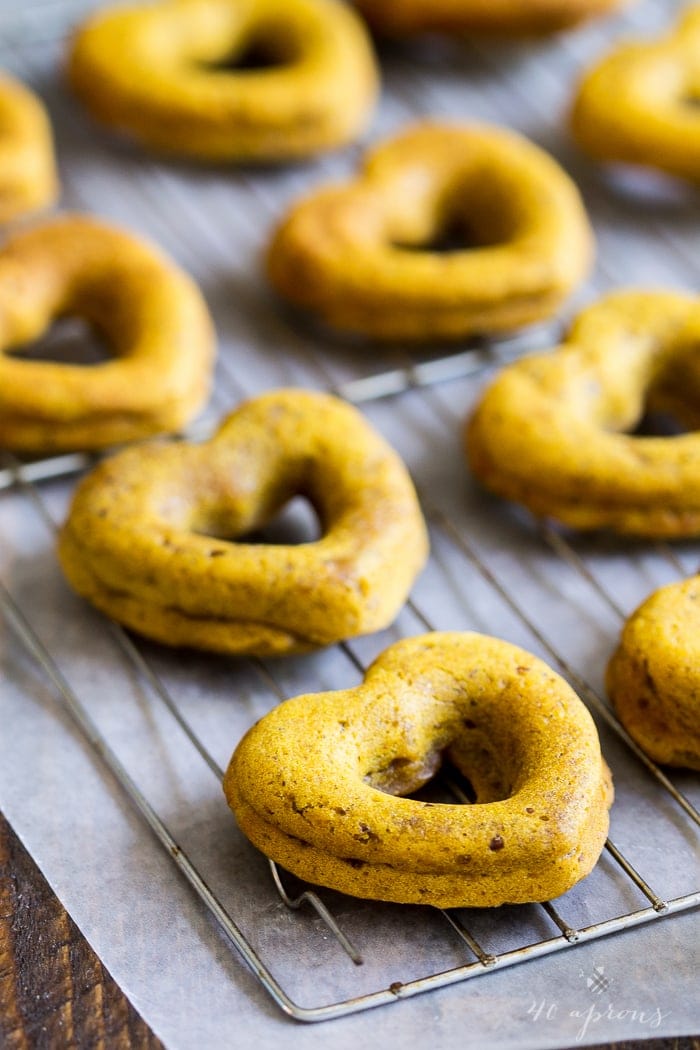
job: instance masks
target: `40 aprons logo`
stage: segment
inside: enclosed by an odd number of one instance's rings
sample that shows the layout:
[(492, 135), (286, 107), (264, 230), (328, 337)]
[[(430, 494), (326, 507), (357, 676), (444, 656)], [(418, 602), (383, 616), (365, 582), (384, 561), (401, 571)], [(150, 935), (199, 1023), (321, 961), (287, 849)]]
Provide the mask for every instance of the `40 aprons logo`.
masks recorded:
[(595, 997), (590, 1003), (579, 1008), (570, 1009), (563, 1014), (558, 1003), (544, 999), (532, 1003), (528, 1010), (533, 1022), (561, 1021), (563, 1015), (575, 1020), (577, 1027), (575, 1042), (581, 1042), (594, 1027), (604, 1022), (624, 1021), (651, 1030), (658, 1029), (664, 1019), (668, 1017), (671, 1012), (663, 1012), (659, 1007), (649, 1008), (639, 1008), (621, 1007), (603, 997), (610, 989), (614, 979), (605, 974), (605, 966), (595, 966), (589, 974), (579, 971), (591, 995)]

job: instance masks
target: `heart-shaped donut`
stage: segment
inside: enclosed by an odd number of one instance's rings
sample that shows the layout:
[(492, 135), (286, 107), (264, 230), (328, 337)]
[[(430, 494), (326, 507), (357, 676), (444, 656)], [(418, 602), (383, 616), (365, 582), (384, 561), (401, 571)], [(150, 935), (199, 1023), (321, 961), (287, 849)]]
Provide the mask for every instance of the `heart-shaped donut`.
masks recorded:
[[(109, 225), (86, 216), (65, 215), (13, 235), (0, 250), (0, 446), (23, 451), (97, 449), (180, 428), (191, 419), (207, 397), (214, 349), (213, 330), (206, 306), (194, 282), (149, 245)], [(114, 358), (97, 364), (71, 364), (59, 361), (37, 360), (8, 354), (43, 335), (53, 321), (65, 316), (82, 318), (100, 334)]]
[(4, 223), (30, 212), (47, 207), (55, 201), (58, 193), (58, 181), (55, 165), (52, 134), (48, 118), (41, 102), (26, 86), (4, 73), (0, 77), (0, 223)]
[(648, 410), (670, 417), (687, 427), (700, 427), (700, 304), (696, 297), (668, 292), (629, 290), (607, 296), (579, 315), (565, 342), (552, 353), (532, 355), (504, 368), (482, 397), (467, 427), (467, 453), (473, 471), (485, 486), (501, 496), (522, 503), (538, 516), (549, 516), (577, 529), (609, 528), (617, 532), (649, 537), (680, 537), (700, 534), (700, 434), (691, 432), (672, 436), (637, 436), (632, 432)]
[(636, 41), (620, 45), (585, 75), (578, 89), (571, 119), (573, 133), (580, 147), (593, 157), (605, 161), (616, 161), (652, 167), (682, 178), (700, 181), (700, 28), (700, 5), (695, 4), (685, 11), (677, 26), (669, 35), (647, 41)]
[(458, 34), (468, 32), (510, 35), (550, 33), (606, 13), (621, 5), (621, 0), (530, 0), (524, 3), (520, 0), (355, 0), (355, 4), (375, 30), (391, 35), (405, 35), (420, 32), (438, 32)]
[[(59, 551), (62, 567), (74, 588), (114, 619), (160, 642), (224, 652), (271, 655), (303, 651), (387, 626), (397, 613), (428, 553), (426, 533), (413, 485), (400, 458), (352, 407), (328, 395), (300, 390), (280, 390), (248, 401), (226, 418), (215, 436), (205, 444), (156, 444), (130, 449), (101, 464), (79, 487), (60, 538)], [(317, 541), (295, 545), (256, 544), (241, 538), (270, 521), (289, 500), (303, 495), (317, 512), (323, 534)]]
[(419, 340), (463, 337), (473, 333), (510, 329), (550, 316), (590, 267), (593, 237), (576, 187), (551, 156), (518, 135), (502, 128), (424, 123), (413, 127), (370, 152), (356, 181), (323, 188), (293, 207), (278, 229), (267, 253), (267, 269), (272, 284), (284, 298), (313, 312), (332, 327), (379, 338)]
[(629, 733), (652, 759), (660, 763), (700, 770), (700, 577), (695, 577), (661, 588), (652, 594), (625, 623), (619, 645), (608, 666), (607, 687), (620, 719)]
[(75, 35), (69, 58), (69, 76), (73, 88), (95, 118), (158, 151), (209, 161), (279, 161), (301, 157), (350, 142), (365, 128), (377, 94), (378, 74), (369, 38), (359, 17), (346, 4), (328, 0), (161, 0), (112, 8), (91, 16)]
[[(539, 659), (508, 643), (476, 633), (432, 633), (394, 643), (371, 665), (363, 684), (353, 689), (298, 697), (284, 702), (255, 725), (237, 746), (224, 779), (224, 791), (244, 834), (267, 855), (305, 880), (361, 897), (445, 907), (483, 906), (540, 901), (562, 894), (592, 870), (606, 839), (612, 788), (592, 718), (568, 684)], [(476, 795), (475, 805), (439, 804), (402, 797), (417, 790), (434, 776), (445, 756), (470, 780)]]

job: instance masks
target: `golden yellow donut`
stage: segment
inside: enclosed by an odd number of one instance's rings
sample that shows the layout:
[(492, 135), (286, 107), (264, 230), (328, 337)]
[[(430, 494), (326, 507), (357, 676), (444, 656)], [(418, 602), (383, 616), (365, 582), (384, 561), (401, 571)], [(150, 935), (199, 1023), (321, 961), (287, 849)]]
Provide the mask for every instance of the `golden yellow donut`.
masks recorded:
[(467, 428), (467, 453), (473, 471), (486, 487), (503, 497), (524, 504), (537, 516), (549, 516), (577, 529), (607, 528), (621, 533), (650, 537), (680, 537), (700, 534), (700, 434), (691, 432), (673, 436), (637, 436), (631, 433), (647, 409), (673, 416), (683, 426), (700, 429), (700, 301), (695, 297), (663, 291), (626, 290), (605, 297), (579, 315), (565, 342), (552, 353), (531, 355), (502, 370), (480, 400)]
[[(545, 900), (562, 894), (591, 871), (606, 840), (612, 785), (590, 714), (566, 682), (535, 656), (503, 641), (472, 633), (433, 633), (397, 642), (379, 656), (357, 688), (292, 698), (273, 710), (249, 731), (235, 750), (224, 780), (224, 792), (242, 831), (260, 850), (301, 878), (359, 897), (448, 907), (483, 907)], [(471, 783), (477, 796), (475, 805), (437, 804), (402, 797), (422, 787), (438, 770), (445, 755)]]
[(650, 757), (660, 763), (700, 770), (700, 578), (695, 576), (687, 580), (663, 587), (652, 594), (625, 623), (619, 645), (608, 666), (607, 687), (619, 717), (628, 732)]
[[(355, 12), (336, 0), (161, 0), (155, 3), (110, 8), (89, 18), (75, 36), (69, 58), (69, 77), (73, 88), (95, 118), (156, 150), (208, 161), (283, 161), (352, 142), (366, 126), (376, 97), (379, 76), (367, 34)], [(236, 61), (256, 51), (270, 64), (264, 68), (235, 68)]]
[[(180, 428), (198, 411), (208, 395), (214, 347), (213, 332), (206, 306), (194, 282), (151, 246), (111, 226), (84, 215), (64, 215), (12, 236), (0, 250), (0, 447), (27, 452), (97, 449)], [(84, 365), (22, 358), (7, 353), (42, 336), (56, 318), (80, 316), (100, 334), (114, 358), (97, 364)]]
[(52, 134), (48, 118), (41, 102), (29, 89), (4, 73), (0, 77), (0, 223), (4, 223), (26, 214), (49, 206), (54, 202), (58, 194), (58, 181), (55, 166)]
[[(291, 389), (272, 392), (248, 401), (225, 419), (216, 435), (203, 445), (155, 444), (129, 449), (100, 465), (79, 487), (60, 538), (59, 556), (71, 586), (112, 618), (159, 642), (235, 654), (273, 655), (299, 652), (386, 627), (396, 615), (427, 555), (426, 532), (412, 483), (400, 458), (352, 407), (326, 394)], [(317, 541), (295, 545), (254, 544), (245, 535), (267, 523), (295, 495), (303, 495), (317, 512), (323, 533)]]
[(472, 32), (502, 35), (538, 34), (554, 32), (608, 12), (620, 6), (624, 0), (355, 0), (355, 4), (375, 30), (392, 35), (405, 35), (420, 32), (438, 32), (455, 33)]
[[(274, 235), (266, 257), (270, 282), (283, 297), (315, 314), (332, 327), (383, 339), (429, 340), (435, 338), (457, 339), (476, 332), (507, 330), (550, 316), (588, 270), (592, 255), (592, 235), (577, 189), (551, 156), (513, 132), (489, 126), (420, 123), (370, 152), (356, 181), (322, 188), (293, 207)], [(444, 236), (457, 236), (460, 249), (441, 253), (432, 246)]]
[(693, 5), (686, 10), (678, 25), (668, 36), (647, 41), (621, 44), (586, 74), (579, 86), (571, 118), (573, 134), (582, 149), (598, 160), (624, 162), (653, 167), (683, 178), (700, 182), (700, 112), (697, 101), (700, 91), (700, 5)]

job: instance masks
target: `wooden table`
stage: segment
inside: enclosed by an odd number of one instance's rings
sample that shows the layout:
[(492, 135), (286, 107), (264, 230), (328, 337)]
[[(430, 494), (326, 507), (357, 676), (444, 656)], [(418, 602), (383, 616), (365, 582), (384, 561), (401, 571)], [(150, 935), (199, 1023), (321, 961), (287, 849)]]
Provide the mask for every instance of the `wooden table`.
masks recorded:
[(161, 1050), (162, 1045), (131, 1005), (82, 936), (5, 820), (0, 814), (0, 1047), (4, 1050), (62, 1049), (67, 1047)]
[[(0, 813), (0, 1050), (61, 1050), (65, 1048), (119, 1050), (162, 1050), (162, 1045), (117, 986), (74, 924), (5, 820)], [(683, 1038), (606, 1044), (609, 1050), (700, 1050), (700, 1039)], [(294, 1033), (290, 1026), (290, 1045)]]

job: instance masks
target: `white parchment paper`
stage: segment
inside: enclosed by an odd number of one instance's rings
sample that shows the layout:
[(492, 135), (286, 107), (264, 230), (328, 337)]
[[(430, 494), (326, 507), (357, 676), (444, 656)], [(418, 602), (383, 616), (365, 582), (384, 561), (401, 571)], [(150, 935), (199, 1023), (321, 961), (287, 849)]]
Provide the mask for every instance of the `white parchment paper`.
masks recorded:
[[(439, 1048), (559, 1046), (698, 1031), (698, 912), (686, 913), (368, 1014), (310, 1027), (285, 1019), (222, 936), (119, 788), (63, 712), (53, 687), (4, 623), (0, 640), (0, 806), (109, 970), (167, 1046), (175, 1048), (241, 1046), (312, 1048), (332, 1040), (340, 1049), (371, 1039), (391, 1047), (429, 1041)], [(25, 492), (0, 495), (0, 576), (140, 787), (294, 1000), (316, 1006), (470, 962), (469, 952), (438, 914), (426, 909), (379, 906), (322, 894), (366, 961), (355, 968), (313, 913), (288, 911), (275, 892), (265, 862), (238, 833), (213, 774), (120, 651), (107, 624), (67, 589), (56, 564), (52, 533)], [(323, 387), (406, 363), (400, 352), (339, 345), (290, 317), (273, 302), (260, 275), (259, 256), (272, 222), (301, 191), (352, 171), (357, 150), (284, 171), (223, 171), (156, 163), (92, 127), (60, 83), (61, 25), (72, 16), (65, 5), (17, 7), (0, 3), (0, 40), (5, 64), (40, 89), (55, 119), (66, 206), (96, 211), (155, 239), (198, 279), (210, 305), (222, 343), (211, 418), (234, 406), (242, 396), (285, 383)], [(576, 69), (629, 28), (654, 32), (681, 4), (641, 2), (627, 13), (553, 41), (526, 44), (405, 47), (385, 51), (385, 93), (370, 141), (419, 115), (494, 121), (518, 127), (555, 153), (581, 183), (598, 235), (600, 266), (578, 301), (619, 283), (696, 287), (700, 270), (698, 202), (683, 192), (613, 185), (573, 153), (561, 123)], [(486, 374), (364, 406), (367, 415), (404, 455), (427, 502), (443, 509), (471, 541), (555, 650), (598, 690), (619, 629), (618, 619), (590, 583), (546, 548), (523, 517), (480, 493), (467, 476), (461, 449), (461, 426)], [(700, 885), (697, 831), (604, 725), (600, 736), (618, 788), (610, 835), (656, 892), (667, 899), (692, 892)], [(218, 764), (225, 765), (241, 733), (278, 698), (251, 663), (169, 651), (144, 643), (141, 648)], [(433, 529), (433, 559), (413, 591), (416, 605), (438, 628), (485, 630), (548, 656), (532, 633), (438, 527)], [(577, 545), (588, 566), (624, 609), (631, 610), (655, 587), (676, 577), (669, 561), (649, 547), (586, 540)], [(605, 853), (593, 874), (556, 904), (568, 924), (580, 927), (644, 907), (647, 901)], [(496, 954), (558, 933), (541, 908), (534, 907), (471, 913), (463, 919), (486, 950)], [(359, 674), (342, 650), (268, 665), (283, 695), (351, 685)], [(408, 609), (390, 631), (352, 643), (353, 652), (364, 664), (396, 638), (423, 629)], [(43, 484), (41, 494), (55, 522), (62, 520), (74, 483)], [(698, 803), (698, 778), (676, 773), (673, 781)], [(697, 545), (677, 551), (688, 572), (697, 569)], [(532, 345), (550, 345), (554, 330), (531, 333)]]

